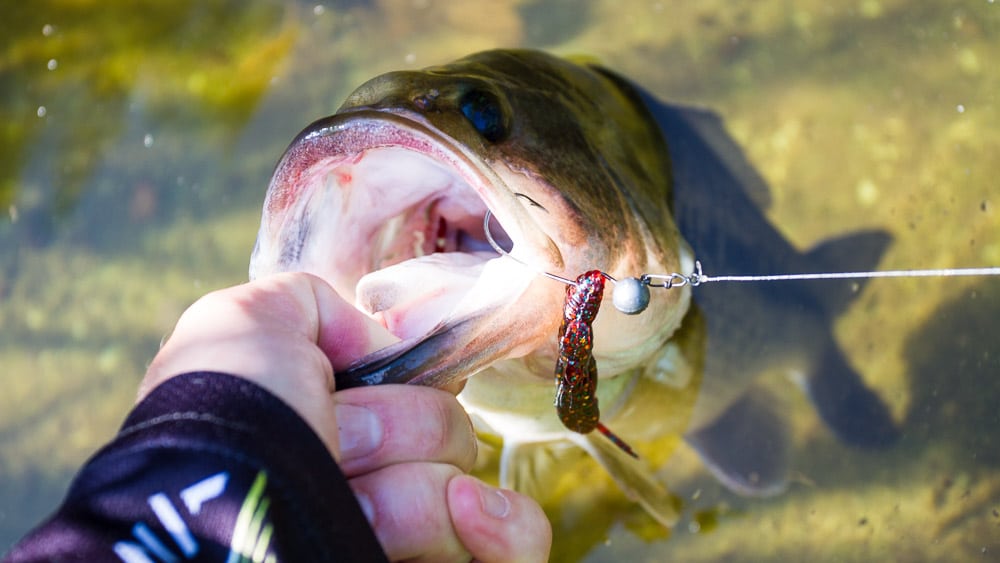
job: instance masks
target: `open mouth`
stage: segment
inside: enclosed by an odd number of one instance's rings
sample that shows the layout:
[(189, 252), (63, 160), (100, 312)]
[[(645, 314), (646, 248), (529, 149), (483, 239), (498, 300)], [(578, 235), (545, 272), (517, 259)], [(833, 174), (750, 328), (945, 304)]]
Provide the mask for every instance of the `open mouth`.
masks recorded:
[[(405, 341), (423, 336), (454, 314), (458, 306), (494, 283), (483, 283), (487, 262), (500, 259), (487, 240), (482, 226), (485, 213), (507, 197), (487, 167), (451, 140), (419, 123), (391, 114), (365, 115), (361, 112), (318, 121), (295, 140), (280, 162), (268, 193), (258, 244), (251, 262), (252, 278), (273, 271), (304, 271), (316, 274), (332, 285), (347, 300), (353, 296), (356, 306), (383, 324), (392, 334)], [(499, 223), (492, 236), (504, 249), (511, 249), (514, 243)]]

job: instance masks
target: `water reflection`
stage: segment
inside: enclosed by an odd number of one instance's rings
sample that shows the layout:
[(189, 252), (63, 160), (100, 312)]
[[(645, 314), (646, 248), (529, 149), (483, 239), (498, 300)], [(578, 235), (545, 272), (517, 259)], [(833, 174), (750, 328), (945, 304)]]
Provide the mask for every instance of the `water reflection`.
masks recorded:
[[(189, 160), (184, 152), (194, 144), (224, 143), (236, 135), (254, 112), (275, 73), (295, 42), (296, 28), (281, 6), (261, 4), (245, 10), (240, 3), (204, 3), (191, 1), (168, 5), (160, 3), (114, 3), (95, 9), (71, 3), (52, 2), (47, 6), (11, 6), (0, 25), (6, 41), (2, 80), (3, 89), (11, 94), (0, 108), (0, 118), (7, 124), (0, 155), (0, 205), (14, 217), (14, 238), (30, 246), (46, 246), (67, 223), (84, 223), (73, 230), (74, 237), (94, 237), (92, 217), (128, 217), (124, 225), (169, 218), (178, 205), (184, 205), (182, 170), (163, 163)], [(84, 196), (94, 209), (81, 211), (82, 218), (72, 217)], [(124, 233), (111, 233), (108, 239), (122, 239)]]
[[(245, 10), (240, 3), (113, 3), (95, 7), (68, 2), (7, 6), (0, 25), (5, 41), (0, 57), (0, 86), (5, 94), (0, 105), (0, 204), (5, 214), (0, 226), (0, 363), (4, 366), (0, 424), (0, 544), (5, 546), (53, 507), (73, 470), (116, 426), (134, 394), (136, 380), (179, 311), (197, 294), (199, 281), (220, 285), (219, 265), (230, 270), (225, 279), (241, 280), (246, 243), (229, 243), (212, 235), (197, 242), (170, 232), (179, 224), (213, 216), (217, 225), (202, 232), (220, 230), (220, 206), (227, 200), (256, 201), (256, 194), (241, 187), (266, 176), (270, 158), (260, 166), (226, 166), (226, 151), (233, 148), (296, 39), (295, 21), (283, 6), (261, 4)], [(245, 182), (246, 173), (259, 179)]]

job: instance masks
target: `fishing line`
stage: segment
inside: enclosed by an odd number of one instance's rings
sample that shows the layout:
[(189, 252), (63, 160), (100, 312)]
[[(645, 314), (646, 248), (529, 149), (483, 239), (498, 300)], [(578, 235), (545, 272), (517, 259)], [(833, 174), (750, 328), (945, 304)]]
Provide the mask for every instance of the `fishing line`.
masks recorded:
[[(492, 235), (489, 223), (492, 216), (491, 210), (487, 210), (484, 216), (483, 226), (486, 239), (493, 249), (502, 256), (507, 257), (541, 275), (568, 285), (575, 286), (576, 281), (534, 268), (525, 262), (511, 255), (496, 242)], [(612, 281), (616, 281), (606, 274), (603, 275)]]
[(964, 268), (930, 269), (841, 272), (764, 275), (740, 275), (708, 276), (703, 273), (700, 261), (695, 261), (695, 271), (687, 276), (675, 273), (667, 275), (644, 274), (638, 278), (642, 281), (657, 279), (668, 280), (662, 284), (646, 283), (652, 287), (677, 287), (687, 284), (695, 286), (710, 282), (741, 282), (774, 281), (885, 278), (916, 277), (947, 277), (1000, 275), (1000, 267)]
[[(711, 276), (704, 274), (700, 261), (695, 261), (695, 268), (692, 273), (685, 275), (680, 273), (660, 274), (643, 273), (639, 276), (617, 280), (608, 274), (601, 272), (605, 277), (614, 283), (613, 301), (616, 308), (625, 314), (637, 314), (646, 309), (650, 298), (649, 287), (669, 289), (689, 285), (693, 287), (712, 282), (755, 282), (854, 279), (934, 277), (1000, 276), (1000, 267), (925, 269), (843, 272), (805, 273), (762, 275), (729, 275)], [(575, 281), (547, 272), (536, 269), (519, 259), (512, 256), (493, 239), (489, 224), (491, 213), (488, 209), (484, 218), (484, 231), (488, 242), (501, 256), (506, 256), (551, 279), (570, 285), (575, 285)]]

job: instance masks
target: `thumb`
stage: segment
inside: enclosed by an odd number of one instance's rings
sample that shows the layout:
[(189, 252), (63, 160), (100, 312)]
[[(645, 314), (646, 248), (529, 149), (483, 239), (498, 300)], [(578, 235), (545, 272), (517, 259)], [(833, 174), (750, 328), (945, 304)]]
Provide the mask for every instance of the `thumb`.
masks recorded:
[(396, 341), (388, 331), (345, 301), (322, 279), (303, 273), (285, 273), (211, 293), (200, 299), (183, 314), (173, 332), (152, 362), (140, 387), (140, 399), (156, 386), (173, 376), (194, 371), (218, 371), (242, 377), (262, 386), (291, 406), (320, 436), (334, 455), (338, 454), (332, 393), (334, 389), (333, 370), (344, 367), (362, 356)]
[(551, 526), (540, 506), (531, 498), (513, 491), (494, 488), (471, 476), (461, 475), (452, 478), (448, 485), (447, 500), (453, 525), (458, 538), (475, 560), (484, 563), (504, 562), (529, 563), (547, 561), (551, 546)]
[(315, 341), (318, 346), (329, 359), (334, 372), (345, 369), (352, 363), (362, 357), (399, 341), (382, 325), (360, 311), (346, 301), (328, 284), (320, 278), (307, 274), (295, 274), (302, 277), (312, 291), (313, 305), (318, 314)]

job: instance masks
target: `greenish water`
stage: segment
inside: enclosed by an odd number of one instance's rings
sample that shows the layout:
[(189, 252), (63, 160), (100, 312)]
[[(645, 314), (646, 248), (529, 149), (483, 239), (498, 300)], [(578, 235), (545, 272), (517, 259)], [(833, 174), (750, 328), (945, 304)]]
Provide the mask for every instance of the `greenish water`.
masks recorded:
[[(0, 550), (55, 507), (76, 467), (121, 423), (148, 360), (183, 309), (205, 291), (243, 281), (270, 169), (290, 139), (306, 124), (333, 111), (352, 88), (382, 71), (439, 64), (484, 47), (527, 46), (595, 57), (664, 98), (707, 106), (720, 114), (772, 188), (771, 220), (800, 248), (855, 228), (882, 227), (896, 239), (880, 266), (889, 269), (1000, 265), (1000, 3), (973, 1), (742, 2), (494, 1), (345, 0), (322, 5), (288, 2), (45, 2), (5, 7), (0, 29), (0, 322)], [(874, 280), (837, 324), (837, 337), (854, 364), (891, 405), (906, 434), (889, 452), (859, 452), (835, 442), (797, 391), (785, 396), (794, 439), (793, 484), (785, 495), (763, 500), (739, 498), (718, 486), (689, 451), (680, 446), (660, 475), (685, 501), (684, 521), (668, 535), (617, 494), (600, 471), (585, 463), (564, 483), (563, 508), (552, 509), (557, 538), (554, 559), (661, 561), (949, 561), (1000, 560), (1000, 282), (984, 279)]]

